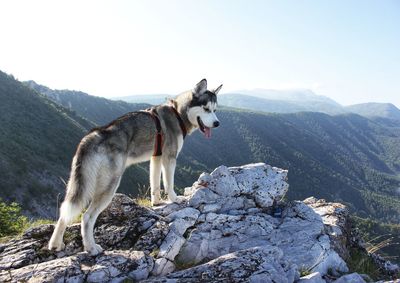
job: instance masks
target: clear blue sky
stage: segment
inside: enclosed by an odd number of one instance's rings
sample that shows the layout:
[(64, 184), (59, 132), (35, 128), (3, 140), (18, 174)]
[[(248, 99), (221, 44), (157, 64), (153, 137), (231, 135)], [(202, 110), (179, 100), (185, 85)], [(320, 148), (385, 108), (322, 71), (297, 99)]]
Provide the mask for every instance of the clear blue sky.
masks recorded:
[(64, 88), (81, 90), (97, 96), (119, 96), (150, 93), (176, 93), (189, 88), (203, 77), (208, 78), (211, 87), (223, 83), (225, 92), (240, 89), (265, 88), (309, 88), (319, 94), (326, 95), (343, 104), (349, 104), (370, 101), (391, 102), (400, 107), (400, 1), (296, 1), (236, 1), (232, 0), (204, 1), (177, 0), (159, 1), (6, 1), (0, 1), (1, 42), (0, 47), (0, 70), (11, 73), (21, 80), (32, 79), (53, 88)]

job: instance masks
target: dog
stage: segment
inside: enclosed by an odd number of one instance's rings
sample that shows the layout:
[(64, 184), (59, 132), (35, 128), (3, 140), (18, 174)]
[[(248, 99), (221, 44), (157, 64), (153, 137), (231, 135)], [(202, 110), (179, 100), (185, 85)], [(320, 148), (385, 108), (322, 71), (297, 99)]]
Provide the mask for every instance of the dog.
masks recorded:
[(65, 198), (60, 208), (60, 216), (54, 230), (48, 246), (50, 250), (62, 251), (65, 247), (63, 237), (66, 227), (70, 223), (86, 208), (81, 221), (81, 228), (84, 250), (93, 255), (97, 255), (103, 251), (100, 245), (95, 243), (93, 232), (95, 222), (98, 216), (110, 203), (120, 183), (121, 177), (128, 166), (150, 160), (150, 174), (151, 202), (153, 206), (161, 203), (160, 186), (161, 171), (162, 172), (164, 188), (170, 202), (178, 202), (177, 196), (174, 190), (174, 175), (177, 157), (183, 145), (185, 134), (189, 134), (198, 128), (208, 139), (211, 135), (211, 129), (218, 127), (220, 123), (215, 113), (217, 105), (217, 95), (222, 85), (211, 91), (207, 90), (207, 82), (204, 78), (191, 90), (183, 93), (167, 103), (156, 106), (148, 110), (128, 113), (107, 125), (91, 130), (80, 142), (73, 160)]

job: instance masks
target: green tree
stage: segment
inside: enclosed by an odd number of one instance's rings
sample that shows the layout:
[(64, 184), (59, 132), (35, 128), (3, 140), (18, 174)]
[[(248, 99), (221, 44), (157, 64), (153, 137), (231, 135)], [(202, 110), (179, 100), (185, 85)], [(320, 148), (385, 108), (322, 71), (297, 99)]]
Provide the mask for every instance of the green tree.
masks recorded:
[(26, 217), (21, 214), (21, 208), (18, 204), (14, 202), (10, 204), (4, 202), (0, 198), (0, 237), (3, 237), (17, 234), (22, 232), (28, 221)]

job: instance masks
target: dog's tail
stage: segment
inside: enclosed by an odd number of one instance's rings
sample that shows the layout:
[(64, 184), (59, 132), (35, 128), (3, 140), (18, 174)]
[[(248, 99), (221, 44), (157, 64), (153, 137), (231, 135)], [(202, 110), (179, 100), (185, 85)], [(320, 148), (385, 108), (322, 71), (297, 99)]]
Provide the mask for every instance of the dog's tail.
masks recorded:
[(73, 159), (70, 177), (67, 186), (66, 196), (60, 208), (60, 219), (64, 220), (68, 224), (75, 220), (77, 217), (88, 204), (92, 198), (96, 181), (96, 171), (95, 164), (90, 164), (92, 168), (87, 168), (90, 166), (84, 166), (89, 163), (87, 150), (88, 146), (87, 138), (84, 138), (79, 145), (76, 153)]

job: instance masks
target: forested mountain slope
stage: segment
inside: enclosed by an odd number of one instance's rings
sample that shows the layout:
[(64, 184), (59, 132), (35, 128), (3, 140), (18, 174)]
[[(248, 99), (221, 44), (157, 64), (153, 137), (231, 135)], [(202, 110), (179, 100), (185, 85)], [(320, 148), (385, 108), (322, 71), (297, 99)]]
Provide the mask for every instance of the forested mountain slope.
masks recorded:
[[(398, 177), (400, 169), (400, 127), (387, 120), (372, 120), (353, 114), (331, 116), (320, 113), (305, 112), (289, 114), (266, 114), (228, 109), (223, 109), (217, 113), (221, 121), (221, 126), (213, 131), (212, 139), (206, 139), (197, 132), (188, 137), (179, 158), (176, 179), (177, 190), (181, 190), (192, 183), (201, 171), (207, 171), (222, 164), (231, 166), (260, 161), (288, 169), (291, 188), (288, 198), (301, 199), (312, 195), (346, 203), (359, 215), (399, 223), (400, 201), (397, 190), (400, 185)], [(2, 162), (1, 176), (3, 184), (7, 179), (10, 196), (21, 195), (20, 191), (27, 192), (26, 186), (15, 185), (19, 182), (30, 183), (31, 177), (37, 166), (26, 168), (23, 174), (17, 173), (22, 159), (29, 165), (47, 154), (38, 157), (35, 139), (41, 145), (51, 147), (55, 152), (56, 160), (44, 160), (42, 164), (43, 170), (48, 170), (49, 174), (45, 179), (57, 180), (60, 176), (66, 177), (75, 148), (81, 137), (85, 134), (86, 128), (82, 125), (85, 121), (90, 126), (88, 121), (61, 107), (56, 107), (53, 103), (9, 77), (3, 74), (2, 88), (3, 106), (10, 115), (21, 115), (20, 127), (16, 131), (12, 122), (3, 124), (3, 140), (11, 140), (19, 146), (24, 145), (31, 154), (22, 156), (12, 147), (2, 147), (2, 155), (9, 155), (8, 163)], [(120, 191), (134, 195), (142, 188), (148, 188), (148, 167), (145, 163), (128, 170), (121, 183)], [(109, 121), (115, 118), (111, 112), (104, 111), (95, 121)], [(43, 121), (60, 121), (63, 125), (45, 125)], [(95, 102), (98, 98), (87, 95), (85, 104), (91, 105), (91, 99)], [(29, 120), (21, 119), (26, 109), (30, 109)], [(33, 199), (41, 198), (41, 192), (47, 190), (40, 187)], [(19, 101), (25, 96), (36, 103)], [(42, 133), (43, 129), (54, 137), (49, 139)], [(43, 106), (57, 111), (42, 111)], [(32, 124), (37, 125), (37, 131), (31, 131)], [(84, 115), (80, 110), (72, 108), (77, 113)], [(15, 175), (7, 177), (9, 171)], [(14, 135), (23, 135), (20, 139)], [(22, 107), (23, 103), (31, 106)]]

